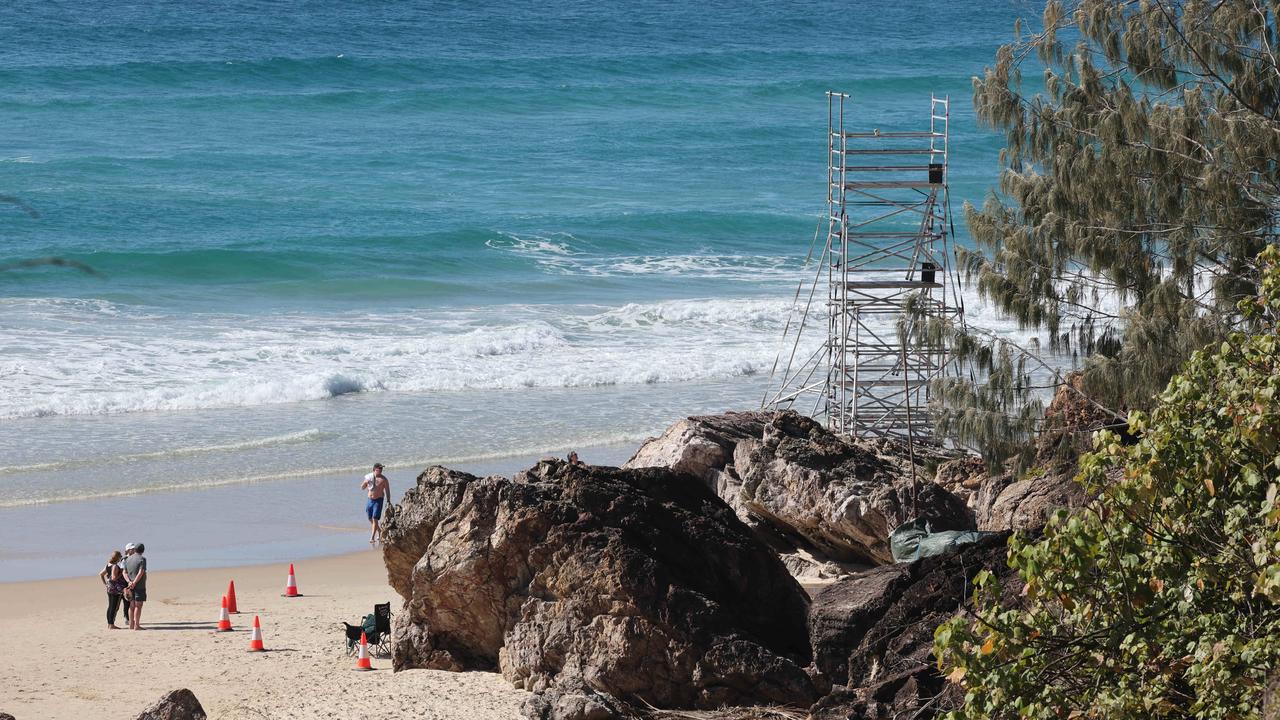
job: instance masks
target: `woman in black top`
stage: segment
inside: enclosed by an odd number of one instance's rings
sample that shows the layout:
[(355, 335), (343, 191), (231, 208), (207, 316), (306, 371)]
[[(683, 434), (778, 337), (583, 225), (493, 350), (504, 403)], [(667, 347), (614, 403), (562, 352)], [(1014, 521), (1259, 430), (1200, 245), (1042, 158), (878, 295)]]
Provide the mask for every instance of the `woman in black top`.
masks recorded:
[(112, 629), (119, 629), (114, 623), (123, 595), (126, 584), (122, 571), (119, 565), (122, 556), (119, 551), (114, 551), (105, 567), (100, 573), (99, 577), (106, 588), (108, 596), (107, 616), (107, 628)]

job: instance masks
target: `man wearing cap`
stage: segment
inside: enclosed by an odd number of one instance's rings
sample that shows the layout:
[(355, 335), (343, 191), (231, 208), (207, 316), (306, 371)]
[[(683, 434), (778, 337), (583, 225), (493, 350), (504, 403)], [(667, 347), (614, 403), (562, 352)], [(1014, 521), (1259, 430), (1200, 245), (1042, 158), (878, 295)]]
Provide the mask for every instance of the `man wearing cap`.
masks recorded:
[(144, 556), (145, 548), (143, 543), (137, 543), (131, 556), (125, 560), (125, 578), (128, 582), (126, 596), (131, 595), (130, 628), (134, 630), (141, 630), (140, 619), (143, 606), (147, 598), (147, 561)]
[(366, 505), (366, 513), (371, 525), (371, 536), (369, 541), (372, 545), (380, 540), (380, 530), (379, 523), (382, 515), (384, 503), (389, 493), (389, 481), (383, 473), (383, 466), (380, 462), (373, 466), (373, 471), (364, 477), (361, 488), (367, 490), (368, 498)]

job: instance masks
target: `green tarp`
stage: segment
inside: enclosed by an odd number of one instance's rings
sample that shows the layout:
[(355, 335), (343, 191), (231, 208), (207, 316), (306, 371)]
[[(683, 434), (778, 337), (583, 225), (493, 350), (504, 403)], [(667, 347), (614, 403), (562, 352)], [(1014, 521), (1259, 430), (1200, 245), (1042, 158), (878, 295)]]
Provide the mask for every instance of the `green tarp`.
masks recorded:
[(945, 554), (960, 546), (974, 543), (984, 537), (995, 533), (972, 531), (946, 531), (932, 532), (927, 519), (921, 518), (902, 524), (890, 533), (891, 554), (896, 562), (911, 562), (926, 557)]

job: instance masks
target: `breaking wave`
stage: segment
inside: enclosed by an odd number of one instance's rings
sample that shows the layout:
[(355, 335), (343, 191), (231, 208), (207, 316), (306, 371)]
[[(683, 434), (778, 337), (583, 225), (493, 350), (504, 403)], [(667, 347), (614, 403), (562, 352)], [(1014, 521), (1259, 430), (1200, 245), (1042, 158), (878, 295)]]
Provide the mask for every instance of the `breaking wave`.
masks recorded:
[(247, 406), (326, 400), (349, 394), (379, 392), (445, 392), (475, 389), (514, 389), (536, 387), (583, 387), (701, 381), (754, 374), (771, 363), (778, 332), (789, 306), (779, 299), (723, 298), (605, 306), (511, 306), (472, 311), (330, 316), (298, 315), (269, 318), (228, 315), (159, 316), (108, 303), (8, 303), (7, 311), (19, 317), (17, 350), (0, 358), (0, 418), (90, 415)]

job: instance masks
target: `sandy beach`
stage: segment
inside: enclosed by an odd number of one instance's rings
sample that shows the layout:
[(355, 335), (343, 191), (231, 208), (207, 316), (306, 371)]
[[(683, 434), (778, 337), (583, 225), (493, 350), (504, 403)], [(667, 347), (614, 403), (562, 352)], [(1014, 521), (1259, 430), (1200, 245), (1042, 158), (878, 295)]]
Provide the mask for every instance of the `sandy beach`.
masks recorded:
[[(391, 601), (395, 613), (401, 601), (388, 584), (380, 554), (368, 551), (296, 563), (300, 598), (282, 598), (288, 564), (215, 569), (168, 571), (156, 564), (143, 617), (144, 631), (108, 630), (105, 624), (106, 594), (96, 577), (0, 584), (0, 632), (9, 646), (0, 657), (0, 710), (21, 719), (131, 719), (169, 690), (185, 687), (195, 692), (211, 718), (451, 718), (479, 720), (516, 718), (525, 692), (513, 689), (499, 674), (455, 673), (416, 670), (392, 674), (389, 658), (373, 657), (374, 672), (354, 672), (355, 659), (344, 654), (340, 621), (356, 622), (377, 603)], [(233, 616), (234, 632), (216, 633), (220, 599), (230, 579), (235, 581), (240, 614)], [(246, 653), (254, 614), (260, 615), (267, 653)]]

